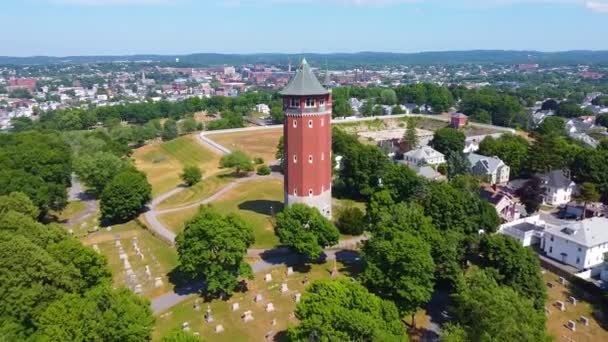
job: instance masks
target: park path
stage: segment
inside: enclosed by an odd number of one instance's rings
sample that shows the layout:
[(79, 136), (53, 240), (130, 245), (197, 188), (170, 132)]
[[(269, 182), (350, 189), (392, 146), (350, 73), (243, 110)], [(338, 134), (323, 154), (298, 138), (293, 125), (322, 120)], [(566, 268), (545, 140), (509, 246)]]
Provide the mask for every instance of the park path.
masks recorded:
[(85, 210), (79, 214), (77, 216), (67, 220), (64, 224), (69, 227), (72, 227), (87, 219), (93, 215), (98, 211), (98, 206), (97, 202), (94, 197), (87, 193), (84, 189), (82, 184), (75, 175), (72, 175), (71, 180), (71, 186), (68, 192), (68, 201), (79, 201), (83, 202), (85, 206)]

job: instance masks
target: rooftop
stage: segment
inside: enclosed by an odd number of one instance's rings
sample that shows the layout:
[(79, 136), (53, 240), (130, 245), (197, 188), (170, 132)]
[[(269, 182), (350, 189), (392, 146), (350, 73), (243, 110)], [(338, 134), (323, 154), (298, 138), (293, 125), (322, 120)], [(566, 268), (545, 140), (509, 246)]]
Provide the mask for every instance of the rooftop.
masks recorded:
[(595, 218), (586, 219), (581, 221), (570, 223), (564, 225), (547, 228), (546, 232), (550, 233), (553, 235), (569, 240), (586, 247), (592, 247), (599, 244), (608, 243), (608, 219), (604, 217), (593, 217)]
[(492, 172), (505, 163), (501, 159), (494, 157), (489, 157), (474, 153), (471, 153), (467, 156), (472, 166), (474, 166), (480, 162), (485, 169)]
[(329, 94), (329, 91), (323, 87), (317, 78), (313, 73), (305, 58), (302, 62), (295, 75), (284, 89), (279, 93), (284, 96), (295, 96), (318, 95), (324, 95)]

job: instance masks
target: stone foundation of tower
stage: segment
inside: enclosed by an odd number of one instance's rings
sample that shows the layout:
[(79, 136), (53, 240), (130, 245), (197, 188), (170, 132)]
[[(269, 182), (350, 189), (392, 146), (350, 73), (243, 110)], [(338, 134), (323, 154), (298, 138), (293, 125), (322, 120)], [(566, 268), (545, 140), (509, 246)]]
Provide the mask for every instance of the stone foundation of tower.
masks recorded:
[(331, 188), (316, 196), (296, 196), (285, 193), (285, 200), (286, 206), (292, 205), (297, 203), (301, 203), (311, 207), (317, 208), (322, 215), (329, 219), (333, 218), (332, 217), (332, 201)]

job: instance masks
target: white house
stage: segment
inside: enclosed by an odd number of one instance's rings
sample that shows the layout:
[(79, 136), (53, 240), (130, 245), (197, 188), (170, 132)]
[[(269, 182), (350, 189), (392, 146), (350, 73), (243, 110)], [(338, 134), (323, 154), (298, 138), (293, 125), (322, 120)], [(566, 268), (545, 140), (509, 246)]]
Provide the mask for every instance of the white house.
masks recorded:
[(415, 167), (425, 165), (437, 165), (445, 163), (445, 156), (441, 153), (435, 150), (429, 146), (423, 146), (423, 147), (404, 153), (404, 163), (411, 167)]
[(533, 245), (540, 244), (544, 234), (544, 230), (546, 227), (546, 222), (540, 219), (540, 215), (535, 215), (502, 224), (499, 229), (498, 232), (518, 240), (525, 247)]
[(544, 184), (544, 203), (555, 206), (564, 205), (570, 202), (576, 185), (570, 178), (568, 171), (559, 170), (555, 170), (540, 176), (540, 177)]
[(489, 157), (473, 153), (467, 154), (471, 167), (471, 174), (482, 177), (485, 181), (493, 185), (498, 184), (506, 185), (509, 181), (510, 173), (510, 167), (505, 164), (502, 160), (496, 157)]
[(563, 263), (574, 267), (581, 271), (586, 270), (591, 270), (591, 275), (595, 275), (601, 272), (604, 254), (608, 252), (608, 219), (604, 217), (595, 217), (588, 219), (570, 223), (561, 226), (547, 227), (544, 234), (542, 248), (546, 255)]
[(255, 106), (254, 109), (256, 112), (261, 113), (265, 115), (271, 114), (270, 113), (270, 109), (268, 105), (266, 104), (259, 104)]

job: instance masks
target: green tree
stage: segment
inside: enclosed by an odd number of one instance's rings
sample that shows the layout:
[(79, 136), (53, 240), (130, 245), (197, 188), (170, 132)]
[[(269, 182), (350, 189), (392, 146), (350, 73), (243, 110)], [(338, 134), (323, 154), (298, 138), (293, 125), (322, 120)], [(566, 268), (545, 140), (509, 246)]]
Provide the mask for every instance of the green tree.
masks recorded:
[(543, 193), (544, 195), (543, 187), (541, 179), (537, 177), (533, 177), (524, 184), (522, 188), (518, 189), (517, 193), (520, 197), (521, 202), (525, 207), (527, 213), (530, 214), (537, 212), (540, 208), (543, 201)]
[(144, 174), (138, 171), (129, 170), (117, 174), (104, 189), (100, 197), (100, 205), (102, 218), (111, 222), (124, 222), (136, 217), (143, 208), (151, 199), (151, 187)]
[(560, 136), (566, 135), (565, 122), (561, 117), (552, 116), (545, 118), (537, 128), (536, 131), (540, 134), (552, 134)]
[(367, 266), (360, 278), (363, 284), (372, 292), (385, 299), (393, 301), (402, 314), (412, 314), (412, 325), (415, 326), (415, 314), (417, 309), (429, 301), (433, 292), (435, 264), (432, 258), (430, 245), (421, 239), (406, 232), (375, 235), (363, 245), (362, 255), (366, 262)]
[(191, 165), (189, 166), (184, 167), (182, 174), (180, 176), (184, 183), (188, 185), (188, 186), (192, 186), (198, 183), (202, 180), (202, 173), (201, 168), (195, 165)]
[(0, 215), (8, 213), (10, 211), (18, 212), (32, 218), (33, 219), (37, 219), (40, 213), (38, 207), (32, 202), (28, 196), (21, 192), (13, 192), (6, 195), (0, 196)]
[(241, 151), (237, 150), (223, 156), (220, 160), (220, 168), (234, 168), (236, 174), (240, 175), (242, 171), (249, 172), (253, 170), (252, 158), (248, 155)]
[(585, 219), (586, 214), (586, 210), (588, 203), (594, 203), (599, 201), (601, 197), (600, 193), (599, 193), (595, 184), (587, 182), (583, 182), (580, 186), (578, 195), (576, 197), (577, 200), (583, 202), (583, 210), (581, 214), (581, 219)]
[(436, 131), (433, 139), (431, 142), (431, 146), (436, 150), (444, 154), (448, 158), (454, 153), (460, 153), (464, 150), (465, 144), (465, 137), (464, 133), (456, 129), (450, 128), (441, 128)]
[(113, 178), (117, 174), (124, 170), (128, 169), (130, 166), (128, 162), (113, 154), (112, 153), (99, 151), (92, 154), (79, 154), (74, 160), (74, 170), (80, 180), (88, 187), (93, 188), (99, 195), (105, 187)]
[(179, 233), (176, 238), (176, 245), (180, 264), (179, 268), (187, 276), (192, 279), (203, 279), (206, 284), (206, 291), (212, 295), (231, 295), (238, 285), (241, 277), (253, 278), (253, 274), (250, 266), (244, 260), (248, 249), (254, 242), (253, 228), (233, 213), (225, 216), (210, 207), (201, 207), (196, 215), (189, 221), (185, 225), (183, 232)]
[(392, 89), (385, 89), (381, 91), (380, 95), (381, 103), (385, 105), (391, 105), (389, 106), (395, 105), (398, 101), (396, 92)]
[(474, 270), (465, 283), (460, 286), (457, 294), (453, 296), (453, 313), (456, 321), (466, 332), (467, 341), (477, 342), (494, 341), (531, 341), (542, 342), (547, 340), (545, 329), (545, 315), (534, 308), (533, 303), (529, 300), (520, 296), (512, 288), (499, 286), (494, 279), (480, 270)]
[(332, 109), (332, 113), (333, 117), (345, 117), (352, 116), (352, 107), (351, 107), (346, 99), (335, 99), (333, 103)]
[(260, 165), (257, 169), (257, 175), (264, 176), (270, 175), (272, 171), (270, 167), (266, 165)]
[(496, 156), (505, 162), (510, 167), (512, 176), (518, 176), (522, 175), (529, 151), (529, 143), (522, 137), (511, 134), (505, 134), (496, 139), (490, 136), (481, 141), (478, 153), (490, 157)]
[(541, 135), (536, 139), (536, 143), (531, 146), (529, 151), (529, 155), (526, 163), (527, 169), (526, 171), (530, 174), (539, 173), (545, 173), (554, 170), (562, 169), (568, 166), (577, 154), (578, 152), (578, 147), (569, 144), (567, 140), (563, 137), (562, 137), (552, 134), (548, 135)]
[(547, 296), (546, 287), (543, 281), (540, 265), (537, 255), (532, 250), (522, 247), (517, 240), (501, 234), (495, 234), (493, 235), (484, 235), (481, 240), (479, 247), (481, 265), (487, 268), (493, 268), (499, 272), (495, 276), (496, 281), (500, 284), (509, 286), (512, 288), (524, 298), (530, 299), (533, 303), (535, 308), (540, 312), (544, 312), (544, 308)]
[(193, 132), (197, 130), (197, 123), (195, 119), (193, 118), (186, 118), (181, 121), (180, 122), (180, 132), (185, 133), (189, 133)]
[(408, 118), (406, 122), (406, 130), (404, 134), (403, 140), (409, 150), (415, 149), (418, 145), (419, 142), (418, 139), (416, 127), (416, 119), (412, 117), (413, 118)]
[(405, 114), (405, 111), (401, 105), (398, 104), (392, 107), (392, 114), (395, 115)]
[(64, 341), (150, 341), (154, 324), (154, 319), (148, 301), (136, 295), (124, 288), (113, 290), (109, 285), (95, 288), (82, 296), (77, 294), (70, 294), (51, 304), (36, 320), (36, 326), (38, 330), (35, 334), (35, 340)]
[(468, 158), (462, 152), (458, 153), (459, 152), (454, 152), (449, 155), (447, 161), (447, 175), (448, 179), (452, 179), (459, 175), (465, 175), (470, 174), (471, 170), (471, 164)]
[(295, 251), (303, 254), (310, 259), (317, 259), (322, 253), (324, 248), (334, 245), (339, 241), (339, 231), (331, 222), (321, 215), (316, 208), (309, 207), (303, 204), (295, 204), (286, 208), (276, 216), (275, 231), (281, 243), (289, 247)]
[(395, 305), (389, 301), (383, 300), (370, 293), (358, 283), (343, 278), (336, 280), (316, 281), (307, 289), (296, 309), (295, 315), (301, 323), (297, 326), (288, 329), (287, 336), (289, 341), (396, 341), (408, 341), (407, 336)]
[(161, 136), (164, 141), (168, 141), (177, 138), (179, 134), (177, 125), (176, 121), (172, 119), (169, 119), (164, 122)]
[(348, 205), (340, 208), (337, 213), (337, 217), (336, 225), (342, 234), (357, 235), (361, 235), (365, 231), (367, 224), (366, 225), (365, 215), (362, 210), (352, 205)]

